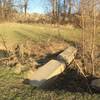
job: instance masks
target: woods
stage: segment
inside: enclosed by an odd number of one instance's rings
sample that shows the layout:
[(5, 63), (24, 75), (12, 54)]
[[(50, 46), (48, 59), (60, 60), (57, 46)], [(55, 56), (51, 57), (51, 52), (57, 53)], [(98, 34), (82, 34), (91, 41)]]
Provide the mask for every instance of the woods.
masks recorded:
[(0, 16), (1, 14), (0, 19), (9, 20), (11, 21), (12, 20), (9, 18), (13, 17), (11, 18), (16, 17), (16, 14), (20, 13), (22, 10), (25, 14), (25, 16), (26, 16), (28, 5), (28, 0), (0, 0), (0, 14), (1, 12)]
[[(96, 4), (94, 5), (93, 5), (90, 3), (94, 1), (92, 1), (86, 0), (88, 1), (80, 0), (49, 0), (48, 3), (48, 5), (45, 3), (42, 5), (45, 10), (45, 6), (46, 7), (50, 8), (49, 11), (45, 11), (44, 14), (42, 14), (45, 18), (44, 20), (41, 16), (40, 18), (41, 14), (38, 15), (38, 21), (36, 21), (41, 23), (43, 21), (47, 23), (57, 23), (61, 24), (68, 23), (72, 23), (78, 25), (80, 24), (76, 21), (80, 21), (81, 24), (81, 18), (80, 20), (81, 15), (80, 14), (82, 13), (82, 9), (84, 9), (86, 11), (85, 16), (86, 18), (86, 16), (90, 17), (93, 10), (93, 7), (96, 6), (96, 17), (99, 17), (99, 12), (100, 8), (99, 10), (100, 2), (97, 0), (96, 0)], [(34, 22), (36, 18), (35, 17), (34, 19), (35, 15), (31, 14), (28, 12), (29, 6), (29, 2), (32, 2), (29, 0), (0, 0), (0, 9), (1, 7), (0, 12), (1, 14), (0, 15), (1, 19), (13, 21), (15, 21), (19, 22), (19, 19), (23, 21), (24, 20), (26, 20), (26, 22), (31, 23), (29, 22)], [(23, 19), (23, 14), (25, 18), (26, 15), (26, 17), (27, 18)], [(12, 16), (12, 20), (10, 19)], [(21, 18), (19, 17), (22, 16)]]

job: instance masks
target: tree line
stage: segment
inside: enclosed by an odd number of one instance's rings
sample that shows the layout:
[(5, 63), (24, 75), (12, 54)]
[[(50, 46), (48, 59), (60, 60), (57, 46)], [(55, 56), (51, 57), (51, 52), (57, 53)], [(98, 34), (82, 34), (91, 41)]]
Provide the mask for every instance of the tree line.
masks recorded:
[(0, 19), (6, 19), (4, 20), (9, 19), (16, 13), (18, 13), (24, 10), (25, 16), (27, 12), (28, 2), (30, 0), (0, 0)]
[[(49, 15), (48, 16), (50, 17), (50, 21), (47, 22), (58, 23), (66, 23), (68, 21), (73, 22), (77, 24), (81, 24), (81, 22), (79, 23), (76, 22), (80, 21), (81, 17), (82, 14), (85, 13), (85, 15), (89, 17), (89, 19), (92, 15), (93, 10), (93, 6), (97, 5), (96, 6), (96, 11), (99, 17), (100, 9), (100, 0), (95, 0), (95, 5), (92, 5), (93, 1), (94, 0), (48, 0), (49, 5), (44, 4), (43, 6), (45, 7), (43, 7), (44, 9), (47, 5), (50, 9), (51, 8), (48, 12), (45, 12), (45, 16)], [(24, 13), (25, 17), (28, 13), (28, 10), (27, 12), (29, 5), (29, 1), (31, 0), (0, 0), (0, 19), (3, 20), (1, 19), (7, 20), (8, 18), (8, 21), (12, 17), (16, 16), (16, 14), (19, 14), (20, 15)], [(33, 4), (34, 2), (34, 0), (33, 0)], [(43, 2), (42, 0), (40, 1)]]

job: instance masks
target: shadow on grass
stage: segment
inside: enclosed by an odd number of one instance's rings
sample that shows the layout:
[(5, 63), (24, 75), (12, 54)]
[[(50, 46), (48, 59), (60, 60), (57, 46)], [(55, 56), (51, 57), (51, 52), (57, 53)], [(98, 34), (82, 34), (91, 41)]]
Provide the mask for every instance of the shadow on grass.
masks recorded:
[(8, 52), (5, 50), (0, 50), (0, 59), (3, 58), (9, 57), (8, 56)]
[(38, 65), (42, 65), (41, 66), (45, 64), (51, 60), (53, 59), (56, 60), (57, 59), (57, 55), (61, 53), (63, 50), (62, 50), (58, 52), (51, 54), (53, 53), (48, 53), (45, 57), (41, 58), (38, 60), (36, 61), (40, 64)]
[(40, 33), (42, 32), (41, 31), (37, 33), (33, 31), (28, 29), (22, 28), (25, 32), (36, 35), (37, 37), (37, 35), (41, 37), (41, 39), (46, 39), (51, 37), (51, 35), (45, 32)]
[(20, 38), (25, 40), (29, 40), (29, 39), (35, 42), (36, 42), (36, 41), (32, 39), (33, 38), (27, 35), (28, 34), (23, 34), (23, 33), (18, 31), (14, 31)]
[[(87, 93), (91, 94), (96, 93), (100, 93), (100, 91), (95, 91), (92, 87), (91, 89), (90, 82), (94, 79), (96, 78), (91, 76), (87, 77), (87, 79), (83, 77), (83, 76), (78, 73), (77, 74), (77, 70), (70, 69), (66, 69), (68, 70), (65, 70), (65, 72), (48, 80), (45, 80), (45, 79), (41, 81), (39, 81), (33, 80), (29, 82), (33, 83), (32, 82), (37, 85), (38, 84), (42, 83), (42, 87), (41, 84), (39, 88), (45, 91), (61, 91), (75, 93)], [(27, 83), (25, 82), (30, 80), (25, 80), (24, 83)], [(45, 81), (46, 81), (44, 85), (43, 82)], [(34, 86), (34, 88), (33, 91), (35, 88)]]

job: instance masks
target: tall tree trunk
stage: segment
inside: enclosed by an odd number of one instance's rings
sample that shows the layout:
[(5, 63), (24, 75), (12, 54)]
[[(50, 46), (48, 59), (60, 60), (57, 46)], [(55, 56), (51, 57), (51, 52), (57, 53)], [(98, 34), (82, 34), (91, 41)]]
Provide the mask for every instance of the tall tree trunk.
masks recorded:
[(67, 8), (67, 0), (64, 0), (64, 12), (63, 21), (65, 21)]
[(28, 1), (28, 0), (24, 0), (24, 9), (25, 17), (27, 13)]
[(68, 0), (69, 6), (68, 13), (70, 16), (72, 9), (72, 0)]
[(95, 0), (93, 0), (93, 29), (92, 38), (92, 42), (91, 51), (92, 49), (91, 53), (92, 67), (92, 73), (94, 76), (95, 72), (95, 67), (94, 69), (95, 65), (94, 67), (95, 54), (95, 42), (96, 28), (96, 13)]
[(54, 0), (50, 1), (52, 2), (52, 15), (54, 18), (55, 14), (55, 6), (54, 2), (55, 4)]

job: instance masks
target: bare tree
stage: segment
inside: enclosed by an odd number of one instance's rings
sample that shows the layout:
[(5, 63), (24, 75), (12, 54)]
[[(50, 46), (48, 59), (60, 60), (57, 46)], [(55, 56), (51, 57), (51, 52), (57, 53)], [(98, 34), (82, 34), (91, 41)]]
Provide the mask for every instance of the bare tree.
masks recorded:
[(69, 5), (68, 11), (69, 16), (70, 15), (72, 10), (72, 0), (68, 0), (68, 7)]
[(0, 11), (2, 18), (6, 19), (9, 18), (9, 17), (12, 13), (14, 0), (0, 0), (0, 9), (1, 7)]
[[(100, 1), (98, 0), (86, 0), (88, 1), (84, 0), (81, 0), (80, 3), (80, 7), (81, 19), (82, 27), (83, 33), (82, 31), (82, 36), (83, 40), (82, 38), (83, 44), (83, 58), (85, 65), (86, 66), (84, 66), (87, 71), (89, 70), (91, 73), (92, 74), (94, 75), (95, 73), (95, 58), (96, 60), (95, 55), (95, 51), (96, 47), (95, 49), (96, 45), (95, 43), (96, 41), (96, 36), (97, 32), (96, 34), (97, 28), (97, 19), (98, 13), (99, 9), (98, 11), (98, 6), (100, 5)], [(91, 67), (89, 69), (88, 67), (90, 66), (87, 66), (87, 62), (89, 65), (89, 62)], [(86, 59), (90, 61), (86, 62)]]
[(29, 0), (24, 0), (24, 5), (23, 3), (25, 15), (25, 17), (27, 13), (28, 3)]
[(95, 72), (95, 67), (94, 63), (95, 59), (95, 42), (96, 28), (96, 7), (95, 3), (96, 5), (96, 0), (93, 0), (93, 27), (92, 40), (91, 51), (92, 49), (91, 53), (92, 67), (92, 73), (94, 76)]
[(67, 0), (64, 0), (64, 13), (63, 20), (64, 22), (67, 14), (67, 8), (68, 4), (67, 6)]

